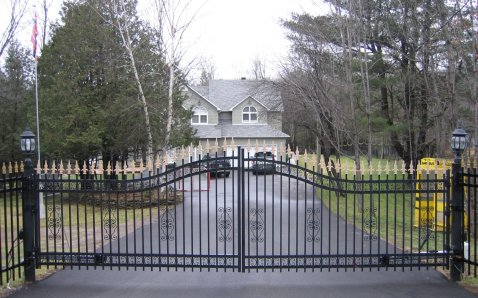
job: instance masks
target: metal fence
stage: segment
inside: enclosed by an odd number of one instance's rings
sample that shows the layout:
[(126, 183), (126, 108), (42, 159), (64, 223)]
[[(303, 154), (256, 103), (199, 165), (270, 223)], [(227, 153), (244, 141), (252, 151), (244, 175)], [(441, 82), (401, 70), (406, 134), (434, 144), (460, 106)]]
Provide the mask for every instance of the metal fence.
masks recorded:
[(1, 193), (0, 212), (0, 285), (3, 286), (10, 282), (21, 278), (23, 269), (22, 267), (24, 263), (23, 258), (23, 244), (22, 239), (23, 235), (22, 206), (22, 189), (24, 179), (17, 166), (15, 171), (10, 165), (11, 172), (4, 167), (3, 172), (0, 176), (0, 189)]
[(465, 168), (463, 175), (463, 184), (465, 188), (465, 216), (464, 220), (465, 234), (464, 250), (465, 268), (467, 274), (477, 277), (477, 251), (478, 245), (477, 241), (478, 231), (477, 222), (478, 176), (476, 167), (472, 168)]
[[(233, 155), (206, 154), (196, 161), (186, 157), (172, 164), (140, 165), (130, 168), (109, 165), (95, 169), (62, 163), (37, 168), (28, 178), (14, 172), (4, 171), (0, 181), (3, 199), (0, 217), (0, 243), (2, 284), (21, 276), (22, 267), (27, 265), (23, 258), (23, 204), (30, 213), (33, 231), (27, 231), (27, 237), (33, 237), (31, 248), (26, 247), (28, 258), (36, 267), (45, 266), (80, 268), (146, 268), (164, 270), (192, 269), (207, 270), (229, 270), (243, 272), (266, 270), (401, 270), (419, 268), (449, 267), (450, 260), (457, 260), (451, 248), (451, 195), (450, 172), (444, 168), (406, 169), (403, 163), (386, 162), (367, 167), (362, 165), (318, 162), (314, 156), (295, 156), (296, 163), (291, 163), (291, 155), (281, 154), (277, 156), (249, 156), (242, 150), (233, 150)], [(468, 240), (464, 245), (467, 272), (476, 275), (476, 169), (463, 172), (466, 202), (465, 229)], [(31, 205), (26, 204), (22, 197), (27, 196)]]

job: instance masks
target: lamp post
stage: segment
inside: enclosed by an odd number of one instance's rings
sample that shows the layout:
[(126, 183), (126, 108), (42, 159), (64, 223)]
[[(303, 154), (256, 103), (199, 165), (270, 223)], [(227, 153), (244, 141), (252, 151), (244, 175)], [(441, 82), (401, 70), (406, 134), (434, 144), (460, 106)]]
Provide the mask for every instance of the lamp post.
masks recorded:
[(36, 147), (35, 136), (27, 127), (26, 129), (21, 135), (21, 139), (20, 143), (21, 151), (25, 154), (24, 177), (22, 185), (22, 196), (23, 218), (23, 230), (24, 252), (24, 266), (25, 282), (31, 282), (35, 281), (35, 268), (33, 252), (34, 248), (34, 212), (35, 200), (31, 176), (33, 167), (31, 158), (33, 155)]
[(461, 128), (457, 128), (453, 132), (451, 140), (451, 147), (455, 155), (454, 161), (452, 165), (452, 199), (451, 204), (452, 238), (451, 249), (452, 251), (450, 276), (453, 281), (460, 281), (462, 277), (462, 273), (464, 268), (464, 206), (464, 188), (463, 183), (460, 182), (463, 176), (461, 164), (462, 155), (467, 145), (467, 132)]

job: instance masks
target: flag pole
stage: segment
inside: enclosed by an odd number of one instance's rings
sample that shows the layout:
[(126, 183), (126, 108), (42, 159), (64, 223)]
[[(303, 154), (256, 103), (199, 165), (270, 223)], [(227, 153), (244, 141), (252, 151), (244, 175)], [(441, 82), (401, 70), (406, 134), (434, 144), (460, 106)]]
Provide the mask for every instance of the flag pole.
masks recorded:
[(38, 161), (41, 161), (41, 157), (40, 152), (41, 152), (40, 147), (40, 138), (39, 119), (39, 113), (38, 94), (38, 66), (37, 68), (38, 62), (36, 58), (35, 60), (35, 97), (36, 117), (36, 125), (37, 145), (37, 155)]
[(40, 152), (41, 152), (40, 145), (40, 139), (39, 120), (39, 116), (38, 93), (38, 68), (37, 45), (37, 37), (38, 33), (37, 20), (37, 15), (35, 11), (34, 16), (34, 21), (32, 33), (31, 40), (33, 47), (33, 56), (35, 63), (35, 99), (36, 121), (36, 125), (37, 147), (37, 158), (39, 162), (41, 161), (41, 157)]

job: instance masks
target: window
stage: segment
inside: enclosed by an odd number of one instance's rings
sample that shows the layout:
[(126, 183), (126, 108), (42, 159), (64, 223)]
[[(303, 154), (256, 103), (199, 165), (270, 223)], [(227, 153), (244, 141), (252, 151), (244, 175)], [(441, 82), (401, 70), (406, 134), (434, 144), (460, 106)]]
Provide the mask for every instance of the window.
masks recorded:
[(192, 124), (208, 124), (208, 111), (202, 108), (195, 108), (193, 111), (194, 113), (191, 120)]
[(257, 111), (255, 107), (250, 106), (243, 108), (242, 118), (242, 122), (245, 123), (257, 123), (258, 121), (257, 115)]

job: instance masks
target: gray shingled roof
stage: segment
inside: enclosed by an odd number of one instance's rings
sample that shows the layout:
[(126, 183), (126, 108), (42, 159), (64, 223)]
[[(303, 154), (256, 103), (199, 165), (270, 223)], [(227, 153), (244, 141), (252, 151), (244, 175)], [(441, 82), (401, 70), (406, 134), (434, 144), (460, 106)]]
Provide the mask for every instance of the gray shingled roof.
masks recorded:
[(192, 127), (198, 130), (197, 131), (196, 136), (199, 138), (232, 138), (230, 137), (239, 138), (288, 138), (289, 136), (281, 131), (274, 128), (269, 125), (248, 125), (250, 124), (242, 125), (222, 124), (220, 125), (197, 125)]
[(223, 111), (230, 111), (234, 107), (250, 96), (265, 106), (271, 111), (283, 111), (282, 99), (279, 92), (269, 84), (271, 82), (252, 80), (210, 80), (208, 86), (191, 86), (191, 88), (209, 101)]

